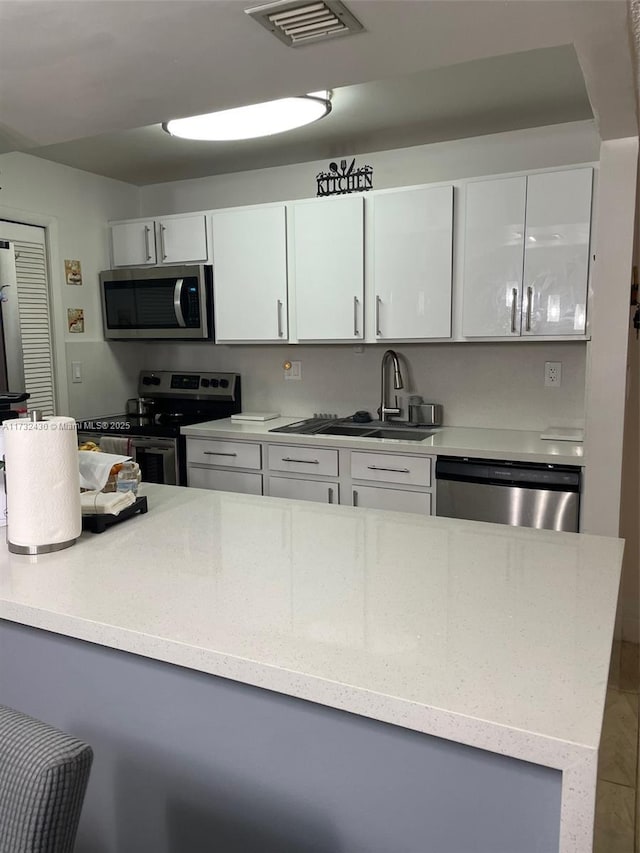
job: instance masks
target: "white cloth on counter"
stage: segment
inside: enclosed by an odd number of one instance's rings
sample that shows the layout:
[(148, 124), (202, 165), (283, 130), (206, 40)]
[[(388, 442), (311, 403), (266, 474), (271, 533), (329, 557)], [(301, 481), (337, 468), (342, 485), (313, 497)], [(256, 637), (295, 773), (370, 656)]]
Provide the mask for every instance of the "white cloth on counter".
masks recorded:
[(79, 460), (80, 484), (80, 488), (91, 490), (99, 490), (103, 489), (107, 482), (111, 469), (115, 464), (124, 462), (130, 460), (130, 456), (91, 451), (77, 451)]
[(130, 443), (130, 439), (126, 437), (110, 436), (101, 436), (99, 440), (99, 445), (102, 451), (112, 454), (124, 454), (129, 456), (131, 450)]
[(107, 493), (100, 491), (87, 491), (80, 494), (82, 515), (105, 514), (118, 515), (122, 510), (136, 502), (136, 496), (133, 491), (121, 492), (113, 492)]

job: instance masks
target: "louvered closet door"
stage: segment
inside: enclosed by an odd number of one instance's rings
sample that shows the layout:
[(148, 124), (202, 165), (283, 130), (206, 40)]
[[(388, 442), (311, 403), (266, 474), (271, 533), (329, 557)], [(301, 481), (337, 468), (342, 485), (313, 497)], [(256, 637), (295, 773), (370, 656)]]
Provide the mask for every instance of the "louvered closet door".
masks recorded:
[(30, 410), (37, 409), (45, 416), (55, 414), (55, 393), (50, 315), (50, 306), (44, 228), (0, 222), (0, 238), (7, 238), (14, 249), (18, 310), (18, 322), (22, 345), (22, 356), (24, 367), (24, 388), (10, 388), (15, 391), (24, 390), (31, 395), (27, 404)]

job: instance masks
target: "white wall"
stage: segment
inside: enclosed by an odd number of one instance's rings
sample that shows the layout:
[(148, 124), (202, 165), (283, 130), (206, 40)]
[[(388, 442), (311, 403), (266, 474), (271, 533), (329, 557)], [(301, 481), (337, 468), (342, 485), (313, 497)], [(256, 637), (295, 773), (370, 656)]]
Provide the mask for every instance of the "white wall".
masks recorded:
[[(368, 164), (373, 167), (374, 190), (487, 175), (597, 161), (599, 156), (599, 139), (593, 120), (529, 129), (373, 153), (344, 152), (344, 156), (357, 156), (356, 165)], [(193, 180), (158, 184), (140, 188), (141, 216), (185, 212), (232, 206), (311, 197), (316, 195), (315, 175), (328, 167), (327, 161), (314, 161), (306, 163), (214, 176)]]
[[(107, 220), (138, 215), (138, 188), (130, 185), (50, 162), (22, 153), (0, 154), (0, 217), (28, 224), (48, 226), (48, 246), (52, 296), (52, 322), (55, 341), (56, 372), (59, 395), (60, 413), (69, 412), (65, 342), (87, 345), (102, 340), (102, 326), (97, 274), (109, 266), (107, 232)], [(82, 263), (83, 286), (67, 286), (64, 276), (64, 259), (77, 259)], [(67, 308), (83, 308), (85, 316), (85, 334), (69, 334), (67, 324)]]
[[(577, 425), (582, 420), (584, 395), (584, 343), (539, 344), (514, 342), (503, 344), (398, 344), (393, 347), (406, 360), (408, 384), (402, 393), (421, 393), (426, 400), (443, 403), (446, 425), (542, 430), (551, 425)], [(319, 411), (348, 416), (358, 409), (376, 410), (380, 401), (380, 364), (385, 345), (366, 345), (362, 353), (355, 352), (353, 346), (227, 346), (195, 343), (169, 346), (156, 344), (140, 345), (144, 368), (199, 370), (229, 370), (241, 373), (243, 381), (243, 408), (247, 411), (276, 411), (282, 414), (307, 416)], [(562, 387), (558, 389), (543, 387), (544, 360), (562, 361)], [(285, 380), (282, 363), (291, 358), (302, 362), (302, 381)]]

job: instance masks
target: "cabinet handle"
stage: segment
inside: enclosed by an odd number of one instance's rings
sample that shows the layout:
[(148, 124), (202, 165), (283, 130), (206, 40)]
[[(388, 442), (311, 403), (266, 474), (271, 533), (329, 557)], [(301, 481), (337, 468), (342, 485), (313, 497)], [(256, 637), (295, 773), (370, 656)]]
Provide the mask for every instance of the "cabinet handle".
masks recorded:
[(282, 460), (284, 462), (291, 462), (309, 464), (319, 464), (319, 460), (313, 460), (299, 459), (288, 457), (283, 457)]
[(329, 487), (328, 488), (328, 503), (331, 504), (333, 503), (333, 492), (334, 492), (333, 488)]
[(149, 226), (145, 226), (144, 231), (145, 250), (146, 254), (146, 260), (151, 260), (152, 258), (150, 247), (149, 235), (151, 230)]
[(516, 312), (518, 291), (515, 287), (512, 290), (511, 317), (511, 332), (516, 334)]
[(357, 296), (354, 296), (354, 336), (357, 337), (359, 336), (358, 323), (358, 311), (359, 301)]
[(380, 296), (376, 296), (376, 335), (380, 337), (383, 335), (380, 329), (380, 306), (382, 301)]
[(358, 506), (358, 493), (354, 488), (353, 493), (353, 506), (356, 507)]
[(369, 471), (370, 470), (382, 471), (400, 473), (410, 473), (410, 469), (404, 468), (395, 468), (383, 467), (372, 465), (368, 466)]
[(207, 451), (203, 451), (203, 455), (213, 455), (229, 457), (236, 457), (238, 454), (235, 452), (221, 452)]
[(160, 240), (161, 256), (163, 260), (167, 257), (165, 249), (164, 234), (166, 227), (161, 224), (160, 227)]
[(531, 321), (532, 307), (533, 289), (530, 285), (527, 289), (527, 303), (526, 314), (525, 327), (526, 331), (531, 331)]
[(282, 309), (283, 305), (282, 301), (278, 299), (277, 302), (277, 319), (278, 337), (283, 337), (282, 314)]

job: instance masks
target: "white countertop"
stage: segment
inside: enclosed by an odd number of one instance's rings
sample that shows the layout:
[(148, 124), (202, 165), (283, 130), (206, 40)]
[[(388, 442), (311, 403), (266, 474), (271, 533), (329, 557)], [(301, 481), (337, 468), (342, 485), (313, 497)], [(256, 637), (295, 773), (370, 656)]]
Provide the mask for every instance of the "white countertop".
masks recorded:
[(297, 444), (371, 450), (375, 448), (405, 453), (461, 456), (574, 465), (584, 466), (583, 444), (579, 442), (542, 440), (538, 431), (490, 429), (459, 427), (444, 427), (434, 428), (434, 435), (420, 441), (408, 441), (359, 437), (301, 435), (269, 432), (274, 428), (289, 425), (304, 418), (298, 417), (282, 417), (264, 422), (232, 422), (230, 418), (206, 422), (180, 428), (182, 434), (188, 437), (258, 440), (276, 443)]
[(621, 540), (236, 494), (146, 484), (150, 511), (98, 535), (87, 533), (70, 549), (36, 558), (11, 554), (0, 544), (0, 618), (225, 677), (563, 771), (562, 853), (584, 852), (593, 814), (597, 760), (622, 555)]

